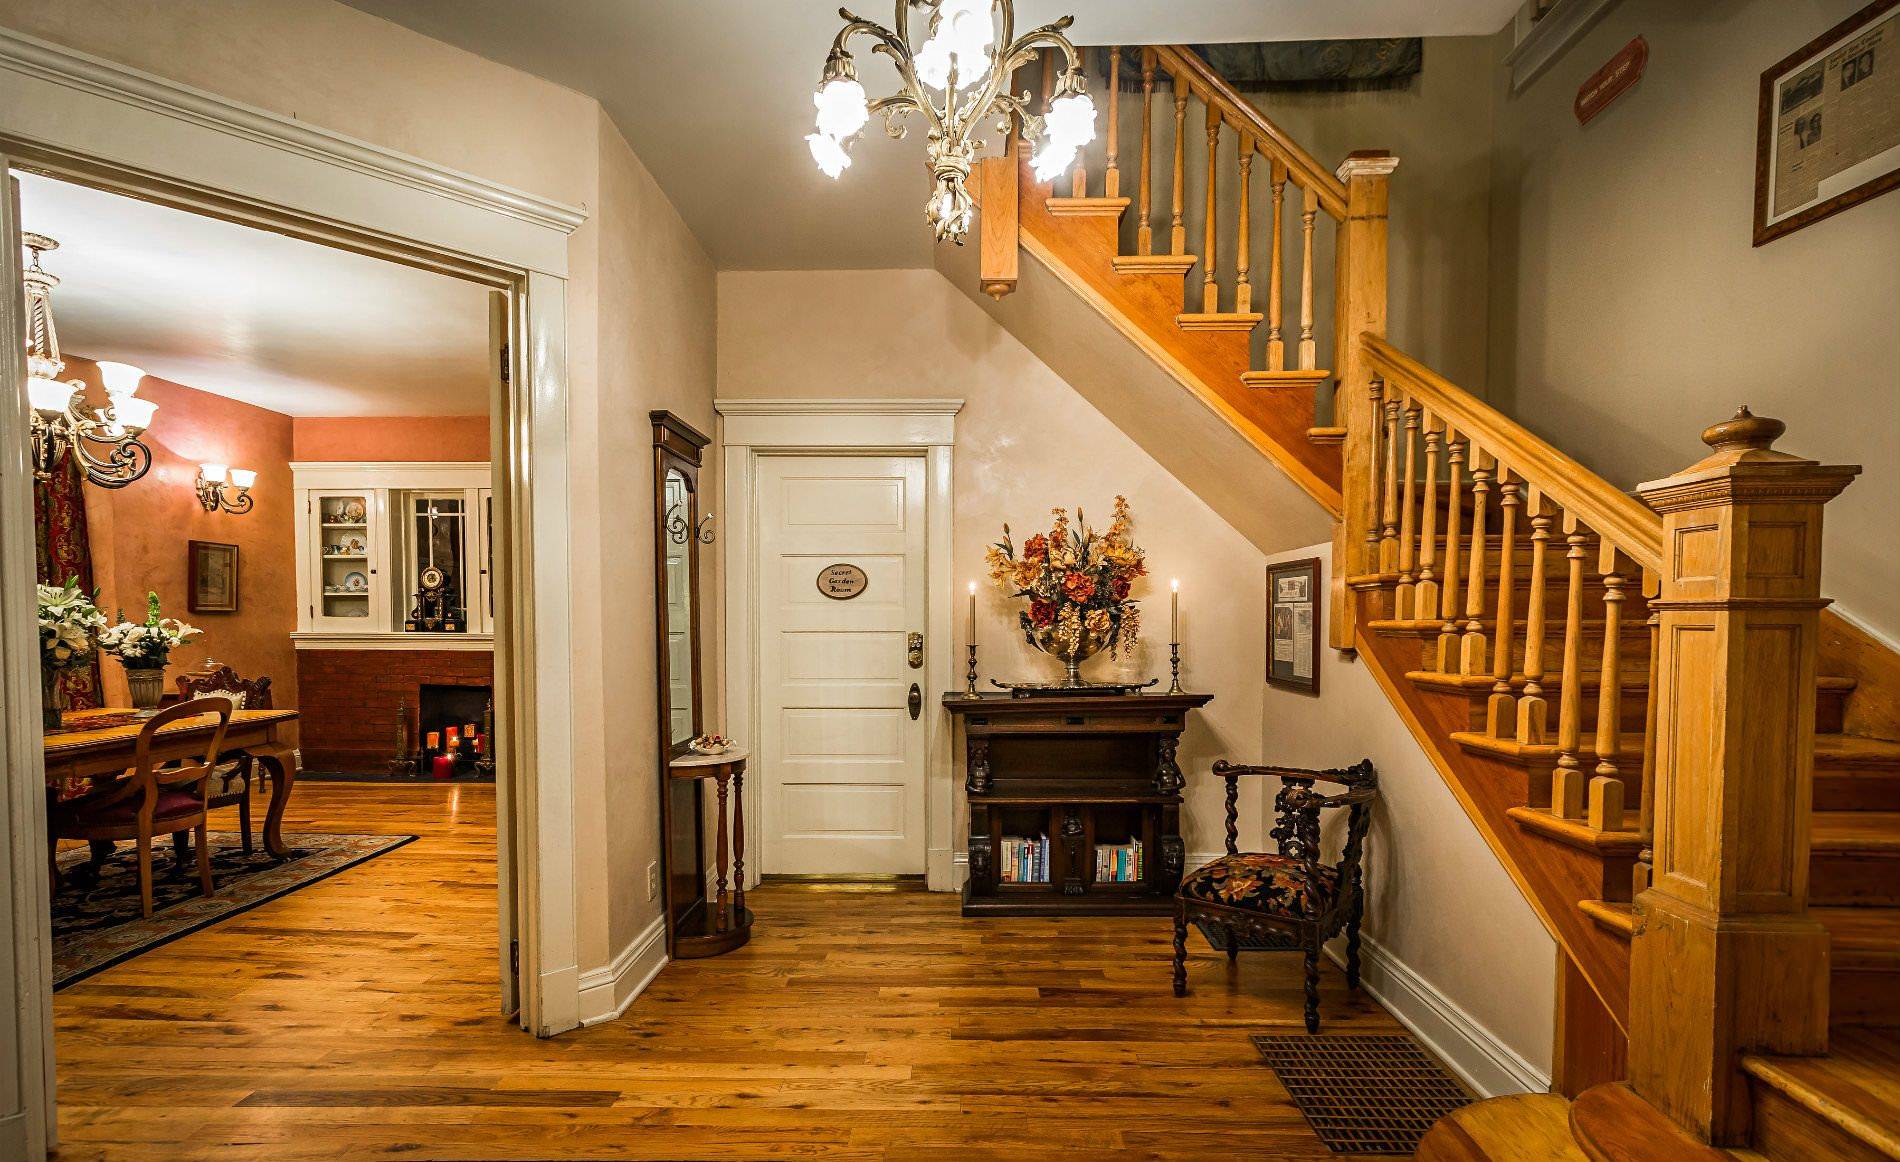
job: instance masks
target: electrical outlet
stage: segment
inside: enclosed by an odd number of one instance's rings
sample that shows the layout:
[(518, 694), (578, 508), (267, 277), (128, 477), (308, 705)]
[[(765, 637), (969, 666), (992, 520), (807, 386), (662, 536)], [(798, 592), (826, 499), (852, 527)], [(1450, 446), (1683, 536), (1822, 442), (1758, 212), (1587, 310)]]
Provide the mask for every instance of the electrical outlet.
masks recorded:
[(659, 865), (657, 861), (649, 863), (647, 870), (647, 880), (648, 900), (652, 901), (657, 899), (659, 893), (660, 883)]

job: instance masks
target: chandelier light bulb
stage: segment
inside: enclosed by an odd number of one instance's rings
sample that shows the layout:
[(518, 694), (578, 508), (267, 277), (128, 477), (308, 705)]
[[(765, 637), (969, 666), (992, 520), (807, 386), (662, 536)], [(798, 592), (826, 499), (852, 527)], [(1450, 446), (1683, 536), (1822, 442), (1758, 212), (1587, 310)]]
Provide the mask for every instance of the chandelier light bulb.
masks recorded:
[(1096, 110), (1092, 100), (1086, 93), (1075, 93), (1052, 100), (1046, 116), (1043, 142), (1032, 160), (1035, 175), (1040, 182), (1053, 180), (1072, 165), (1081, 148), (1095, 138)]
[(989, 0), (943, 0), (938, 9), (934, 32), (915, 56), (918, 78), (934, 89), (946, 88), (953, 66), (957, 74), (957, 90), (962, 91), (985, 80), (989, 70), (995, 32)]
[(837, 179), (851, 164), (851, 159), (839, 141), (823, 133), (812, 133), (805, 138), (810, 148), (812, 156), (820, 171), (830, 178)]
[(856, 134), (869, 120), (868, 101), (865, 90), (856, 79), (849, 77), (835, 77), (824, 84), (813, 94), (813, 103), (817, 110), (816, 127), (818, 133), (829, 137), (841, 144)]

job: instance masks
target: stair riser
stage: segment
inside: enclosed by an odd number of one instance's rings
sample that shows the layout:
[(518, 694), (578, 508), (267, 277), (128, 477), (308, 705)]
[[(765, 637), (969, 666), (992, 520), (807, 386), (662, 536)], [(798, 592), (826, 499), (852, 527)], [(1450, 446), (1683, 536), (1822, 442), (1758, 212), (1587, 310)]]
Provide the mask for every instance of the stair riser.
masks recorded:
[(1900, 907), (1900, 856), (1870, 853), (1817, 851), (1810, 856), (1809, 906)]
[(1817, 769), (1814, 778), (1814, 809), (1818, 811), (1900, 811), (1900, 773), (1889, 769), (1862, 771)]
[(1889, 1028), (1900, 1027), (1900, 960), (1888, 968), (1858, 967), (1834, 967), (1830, 979), (1830, 1023), (1835, 1026), (1856, 1025)]
[[(1417, 655), (1418, 669), (1453, 673), (1461, 672), (1457, 661), (1462, 657), (1464, 635), (1460, 634), (1457, 641), (1448, 641), (1442, 633), (1421, 643)], [(1646, 635), (1624, 634), (1620, 640), (1619, 657), (1623, 675), (1646, 675), (1648, 666), (1649, 644)], [(1601, 637), (1586, 637), (1580, 642), (1579, 667), (1584, 674), (1600, 674), (1603, 658), (1603, 642)], [(1561, 674), (1564, 643), (1560, 636), (1546, 638), (1542, 666), (1546, 674), (1553, 679)], [(1478, 673), (1493, 674), (1495, 638), (1488, 632), (1484, 634), (1484, 665), (1477, 669)], [(1521, 674), (1524, 670), (1524, 642), (1520, 631), (1512, 649), (1511, 672)], [(1441, 651), (1449, 669), (1440, 671)], [(1547, 683), (1554, 689), (1556, 682)]]
[(1832, 1123), (1807, 1110), (1771, 1087), (1751, 1078), (1749, 1082), (1754, 1101), (1753, 1150), (1777, 1162), (1887, 1162), (1884, 1155), (1850, 1136)]
[[(1883, 772), (1873, 775), (1839, 775), (1825, 781), (1822, 773), (1816, 772), (1815, 810), (1867, 810), (1900, 811), (1900, 772)], [(1639, 736), (1647, 730), (1648, 694), (1645, 688), (1622, 691), (1619, 730)], [(1831, 690), (1818, 693), (1816, 711), (1816, 733), (1839, 732), (1845, 694)], [(1482, 730), (1487, 726), (1490, 692), (1467, 692), (1463, 696), (1469, 703), (1472, 717), (1467, 729)], [(1587, 683), (1583, 690), (1584, 730), (1593, 733), (1597, 724), (1600, 687)], [(1551, 733), (1555, 731), (1562, 684), (1547, 678), (1543, 685), (1543, 697), (1549, 709), (1547, 717)], [(1513, 693), (1522, 697), (1521, 679), (1513, 679)], [(1456, 698), (1456, 694), (1446, 691), (1431, 691), (1434, 695)]]

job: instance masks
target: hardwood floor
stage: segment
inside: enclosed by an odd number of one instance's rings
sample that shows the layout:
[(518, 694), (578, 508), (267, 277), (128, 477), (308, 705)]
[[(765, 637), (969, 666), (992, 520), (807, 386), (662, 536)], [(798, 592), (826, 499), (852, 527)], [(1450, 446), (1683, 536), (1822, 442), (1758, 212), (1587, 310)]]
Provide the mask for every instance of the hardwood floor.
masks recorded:
[[(751, 944), (722, 958), (670, 964), (622, 1020), (538, 1042), (496, 1014), (492, 790), (309, 782), (298, 787), (285, 829), (419, 833), (419, 842), (88, 979), (57, 996), (61, 1162), (88, 1159), (580, 1158), (931, 1157), (1018, 1158), (1076, 1153), (1152, 1157), (1328, 1157), (1248, 1041), (1249, 1033), (1301, 1029), (1299, 957), (1246, 955), (1236, 973), (1195, 934), (1188, 998), (1170, 996), (1167, 919), (960, 919), (952, 895), (835, 892), (771, 885), (748, 897), (760, 919)], [(1396, 1022), (1327, 966), (1322, 1006), (1328, 1030), (1391, 1030)]]

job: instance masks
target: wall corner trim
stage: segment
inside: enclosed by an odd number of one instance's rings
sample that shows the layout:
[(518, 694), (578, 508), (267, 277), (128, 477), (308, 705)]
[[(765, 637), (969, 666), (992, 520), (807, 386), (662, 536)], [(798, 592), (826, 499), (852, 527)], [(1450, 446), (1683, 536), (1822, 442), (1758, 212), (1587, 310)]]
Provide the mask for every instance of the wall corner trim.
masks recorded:
[[(1362, 935), (1362, 987), (1482, 1098), (1521, 1093), (1550, 1091), (1550, 1078), (1477, 1021), (1471, 1015), (1378, 942)], [(1327, 949), (1328, 958), (1341, 965), (1343, 942), (1336, 940)]]
[(581, 1026), (591, 1026), (619, 1018), (645, 990), (669, 961), (665, 951), (665, 932), (664, 917), (657, 917), (617, 954), (608, 965), (584, 971), (579, 977), (579, 1016)]

